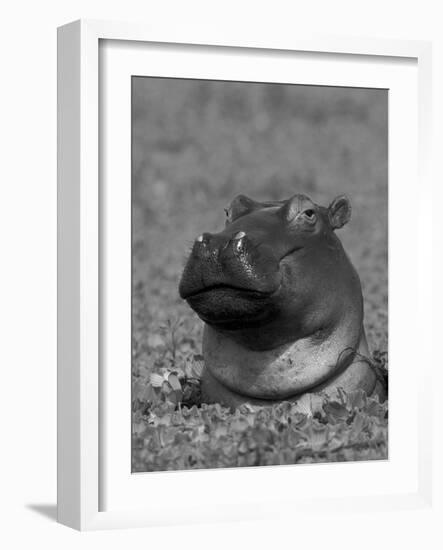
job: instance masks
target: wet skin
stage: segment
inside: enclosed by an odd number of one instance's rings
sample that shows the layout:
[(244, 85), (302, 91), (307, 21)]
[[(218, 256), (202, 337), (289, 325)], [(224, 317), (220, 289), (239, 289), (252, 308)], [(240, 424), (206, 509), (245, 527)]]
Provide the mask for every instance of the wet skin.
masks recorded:
[(363, 326), (363, 302), (360, 280), (334, 231), (350, 221), (351, 208), (347, 197), (337, 197), (328, 208), (316, 204), (307, 196), (298, 194), (285, 201), (260, 203), (241, 195), (235, 198), (227, 211), (226, 227), (217, 234), (205, 233), (197, 238), (187, 262), (179, 286), (180, 294), (205, 323), (203, 350), (205, 361), (203, 388), (205, 401), (216, 401), (235, 406), (244, 402), (273, 402), (285, 399), (297, 400), (308, 391), (334, 389), (340, 384), (348, 389), (363, 388), (370, 394), (376, 387), (375, 377), (367, 363), (356, 356), (356, 352), (368, 355)]

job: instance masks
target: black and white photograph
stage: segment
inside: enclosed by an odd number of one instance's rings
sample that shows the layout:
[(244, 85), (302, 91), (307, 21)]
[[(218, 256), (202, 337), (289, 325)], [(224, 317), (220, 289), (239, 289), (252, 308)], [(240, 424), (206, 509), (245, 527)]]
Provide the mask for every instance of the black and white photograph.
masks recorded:
[(90, 549), (218, 550), (290, 548), (340, 550), (350, 545), (362, 550), (431, 550), (443, 548), (443, 428), (441, 345), (443, 298), (443, 233), (441, 229), (443, 113), (443, 44), (439, 3), (373, 2), (364, 6), (348, 0), (309, 2), (202, 1), (114, 2), (99, 0), (33, 3), (26, 1), (5, 5), (2, 127), (4, 135), (2, 214), (2, 373), (3, 463), (1, 548)]
[(388, 459), (388, 90), (270, 83), (198, 80), (133, 76), (132, 84), (132, 472), (143, 472)]

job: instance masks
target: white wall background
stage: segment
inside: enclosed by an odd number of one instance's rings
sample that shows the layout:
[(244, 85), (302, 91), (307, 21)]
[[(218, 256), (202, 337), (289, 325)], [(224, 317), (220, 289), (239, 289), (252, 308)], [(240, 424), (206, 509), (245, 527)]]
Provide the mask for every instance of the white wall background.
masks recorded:
[[(136, 546), (154, 548), (269, 548), (297, 546), (315, 548), (333, 547), (384, 548), (440, 548), (443, 536), (435, 512), (400, 512), (368, 518), (361, 515), (318, 517), (300, 524), (295, 516), (291, 525), (273, 523), (144, 530), (79, 534), (55, 523), (48, 516), (55, 516), (56, 476), (56, 54), (56, 27), (79, 17), (145, 21), (189, 28), (223, 29), (238, 34), (252, 25), (263, 33), (296, 33), (298, 29), (312, 28), (312, 32), (434, 40), (434, 97), (443, 97), (443, 20), (438, 1), (424, 0), (420, 2), (375, 0), (293, 1), (206, 1), (66, 0), (57, 3), (44, 0), (37, 2), (15, 0), (2, 8), (0, 110), (1, 146), (0, 243), (0, 367), (2, 375), (0, 400), (1, 436), (0, 468), (1, 514), (0, 544), (5, 548), (37, 547), (94, 548), (100, 543), (112, 548)], [(442, 146), (442, 100), (434, 111), (436, 143)], [(434, 177), (440, 182), (439, 194), (441, 199), (442, 169), (436, 164)], [(440, 203), (436, 195), (430, 202), (437, 216)], [(441, 448), (441, 424), (435, 428)], [(441, 228), (437, 239), (441, 249), (443, 232)], [(437, 402), (436, 409), (441, 417), (442, 407)], [(443, 280), (441, 266), (437, 280)]]

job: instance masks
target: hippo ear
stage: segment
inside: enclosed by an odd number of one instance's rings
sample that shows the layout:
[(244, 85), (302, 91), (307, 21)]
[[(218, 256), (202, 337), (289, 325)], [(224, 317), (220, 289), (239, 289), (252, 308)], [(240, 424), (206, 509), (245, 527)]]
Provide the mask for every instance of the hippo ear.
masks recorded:
[(231, 222), (244, 215), (260, 207), (260, 204), (255, 201), (244, 195), (239, 195), (234, 198), (229, 207), (225, 210), (227, 215), (227, 221)]
[(329, 221), (333, 229), (337, 229), (343, 226), (348, 223), (351, 217), (351, 206), (349, 200), (346, 196), (342, 195), (334, 199), (330, 205), (328, 209), (328, 213)]

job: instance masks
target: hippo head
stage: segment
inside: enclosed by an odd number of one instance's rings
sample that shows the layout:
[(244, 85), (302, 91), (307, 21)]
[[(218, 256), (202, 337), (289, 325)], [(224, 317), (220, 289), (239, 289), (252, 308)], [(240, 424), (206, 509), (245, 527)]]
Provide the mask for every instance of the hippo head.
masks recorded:
[(350, 285), (358, 285), (356, 292), (360, 292), (358, 277), (352, 268), (334, 231), (350, 221), (351, 208), (348, 199), (343, 196), (337, 198), (327, 207), (317, 205), (308, 196), (297, 194), (286, 201), (258, 202), (243, 195), (237, 196), (226, 211), (227, 217), (225, 229), (217, 233), (204, 233), (196, 239), (184, 269), (179, 288), (180, 295), (199, 316), (202, 320), (216, 330), (223, 332), (242, 345), (255, 350), (270, 349), (328, 329), (334, 322), (335, 311), (341, 311), (337, 304)]

